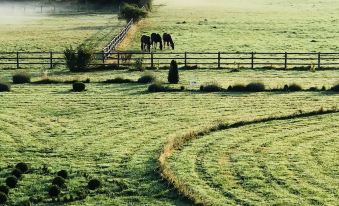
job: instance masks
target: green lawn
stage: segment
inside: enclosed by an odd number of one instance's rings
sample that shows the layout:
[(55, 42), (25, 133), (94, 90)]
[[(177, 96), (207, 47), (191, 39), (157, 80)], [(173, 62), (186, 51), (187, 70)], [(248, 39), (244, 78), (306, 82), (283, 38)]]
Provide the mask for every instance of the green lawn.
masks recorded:
[(339, 48), (339, 38), (337, 34), (339, 17), (339, 2), (334, 0), (326, 0), (322, 1), (312, 0), (285, 1), (265, 0), (227, 0), (211, 0), (207, 1), (203, 0), (190, 0), (186, 1), (176, 0), (154, 0), (154, 11), (145, 22), (141, 30), (135, 37), (133, 44), (127, 49), (140, 50), (140, 36), (145, 33), (148, 34), (155, 32), (162, 34), (164, 32), (171, 33), (176, 44), (176, 51), (182, 52), (187, 51), (203, 52), (210, 51), (221, 51), (234, 52), (238, 51), (273, 52), (336, 52)]
[(337, 113), (312, 117), (262, 123), (220, 131), (207, 135), (188, 144), (181, 150), (174, 153), (169, 161), (175, 176), (191, 190), (194, 196), (212, 205), (333, 205), (337, 204), (339, 191), (337, 175), (338, 175), (338, 140), (337, 136), (339, 115)]
[[(103, 181), (103, 186), (100, 190), (91, 192), (85, 200), (71, 202), (71, 205), (91, 205), (95, 204), (108, 205), (189, 205), (190, 203), (183, 200), (160, 178), (157, 159), (163, 146), (168, 138), (182, 135), (190, 131), (194, 131), (220, 121), (236, 121), (247, 118), (290, 114), (299, 110), (310, 111), (321, 107), (330, 108), (337, 105), (338, 96), (334, 94), (314, 92), (286, 93), (229, 94), (231, 93), (203, 94), (186, 92), (180, 93), (162, 93), (150, 94), (146, 92), (147, 86), (138, 84), (112, 85), (106, 85), (95, 83), (89, 83), (85, 93), (73, 93), (69, 91), (72, 85), (13, 85), (10, 93), (0, 93), (0, 103), (2, 107), (0, 118), (0, 134), (2, 141), (0, 148), (2, 152), (0, 159), (0, 184), (3, 184), (5, 178), (14, 164), (22, 161), (30, 163), (33, 171), (21, 180), (17, 189), (11, 190), (9, 197), (9, 205), (13, 205), (30, 197), (40, 196), (44, 201), (48, 201), (46, 190), (54, 176), (55, 172), (61, 169), (69, 170), (72, 179), (67, 180), (67, 189), (63, 189), (62, 198), (84, 189), (89, 178), (96, 177)], [(113, 76), (138, 77), (143, 73), (121, 71), (113, 72), (110, 77), (108, 72), (83, 74), (98, 80), (102, 80)], [(188, 71), (183, 73), (183, 85), (189, 85), (188, 76), (193, 75), (196, 71)], [(210, 76), (218, 74), (213, 72), (201, 76), (201, 81), (206, 82), (210, 81)], [(166, 73), (160, 72), (155, 74), (164, 80)], [(46, 173), (42, 170), (43, 165), (47, 165), (49, 169)], [(318, 73), (305, 73), (313, 76)], [(46, 202), (42, 202), (38, 205), (46, 205)], [(66, 74), (64, 77), (73, 78)], [(79, 78), (86, 77), (79, 74)], [(243, 76), (236, 77), (241, 80)]]

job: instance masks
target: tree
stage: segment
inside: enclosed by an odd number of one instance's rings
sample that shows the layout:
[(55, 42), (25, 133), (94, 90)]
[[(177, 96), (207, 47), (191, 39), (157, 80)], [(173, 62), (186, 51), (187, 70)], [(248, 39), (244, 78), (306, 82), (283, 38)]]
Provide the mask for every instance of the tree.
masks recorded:
[(177, 62), (174, 60), (172, 60), (170, 66), (168, 77), (168, 82), (172, 84), (177, 84), (179, 81), (179, 75)]

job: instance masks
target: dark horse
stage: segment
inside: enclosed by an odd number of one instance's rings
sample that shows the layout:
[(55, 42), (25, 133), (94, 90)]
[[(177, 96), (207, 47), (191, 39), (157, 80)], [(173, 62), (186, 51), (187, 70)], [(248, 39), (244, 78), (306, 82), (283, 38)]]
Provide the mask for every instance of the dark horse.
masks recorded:
[(161, 35), (156, 33), (152, 33), (151, 36), (151, 43), (154, 49), (157, 49), (157, 44), (159, 43), (160, 45), (159, 46), (161, 51), (163, 49), (163, 45)]
[(174, 51), (174, 43), (172, 38), (170, 34), (164, 33), (163, 36), (164, 47), (166, 47), (167, 44), (168, 48), (170, 45), (171, 47)]
[(149, 36), (143, 35), (141, 38), (141, 50), (143, 51), (150, 52), (151, 42), (151, 38)]

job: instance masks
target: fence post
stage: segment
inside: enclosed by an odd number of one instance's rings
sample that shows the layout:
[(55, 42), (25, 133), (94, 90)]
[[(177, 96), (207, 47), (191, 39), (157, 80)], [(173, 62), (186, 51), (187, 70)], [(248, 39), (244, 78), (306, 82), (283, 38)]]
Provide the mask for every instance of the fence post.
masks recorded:
[(187, 52), (185, 52), (184, 55), (184, 62), (186, 68), (187, 66)]
[(16, 56), (17, 64), (17, 68), (18, 70), (20, 66), (19, 63), (19, 52), (16, 52)]
[(151, 68), (154, 68), (154, 61), (153, 56), (153, 52), (151, 52)]
[(54, 68), (53, 67), (53, 52), (50, 52), (50, 69)]
[(105, 60), (106, 56), (105, 55), (105, 51), (103, 49), (102, 56), (102, 63), (105, 64)]
[(218, 69), (222, 68), (221, 67), (221, 54), (222, 53), (218, 52)]
[(288, 63), (287, 58), (288, 60), (288, 56), (287, 52), (285, 52), (284, 64), (284, 68), (286, 71), (288, 64), (287, 66)]
[(254, 66), (254, 52), (252, 52), (251, 55), (251, 67), (253, 70)]
[(120, 67), (120, 54), (121, 53), (117, 52), (117, 59), (118, 57), (117, 62), (117, 66)]
[(318, 56), (318, 69), (320, 69), (321, 65), (321, 53), (319, 51)]

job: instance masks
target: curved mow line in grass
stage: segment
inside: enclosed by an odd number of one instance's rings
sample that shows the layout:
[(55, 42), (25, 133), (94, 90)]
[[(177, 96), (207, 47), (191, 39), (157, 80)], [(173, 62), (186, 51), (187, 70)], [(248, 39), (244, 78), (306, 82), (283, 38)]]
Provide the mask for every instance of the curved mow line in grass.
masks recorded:
[(226, 123), (221, 123), (198, 131), (194, 131), (180, 137), (175, 138), (171, 138), (164, 146), (161, 152), (158, 160), (161, 173), (161, 175), (168, 183), (173, 185), (178, 191), (198, 205), (211, 205), (211, 202), (195, 193), (186, 183), (180, 182), (171, 169), (167, 161), (170, 156), (177, 150), (183, 147), (187, 143), (193, 140), (215, 132), (228, 129), (237, 128), (249, 125), (264, 123), (272, 121), (285, 120), (315, 116), (335, 113), (339, 113), (339, 109), (335, 108), (326, 110), (321, 109), (316, 111), (312, 111), (303, 113), (298, 113), (292, 114), (285, 116), (275, 116), (245, 121), (241, 121), (228, 124)]

